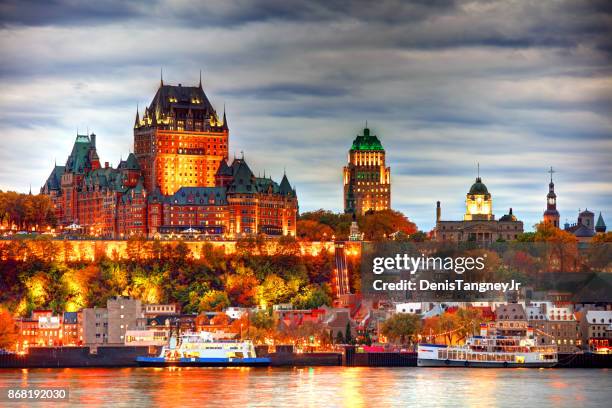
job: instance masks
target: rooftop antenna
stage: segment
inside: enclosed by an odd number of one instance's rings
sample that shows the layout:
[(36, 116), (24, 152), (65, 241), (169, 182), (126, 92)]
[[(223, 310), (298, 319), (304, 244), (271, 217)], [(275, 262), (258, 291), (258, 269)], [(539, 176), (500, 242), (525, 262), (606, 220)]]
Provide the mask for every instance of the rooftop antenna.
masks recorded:
[(553, 181), (553, 173), (555, 173), (555, 171), (554, 171), (552, 166), (551, 166), (549, 171), (547, 172), (550, 173), (550, 180), (552, 184)]
[(368, 128), (368, 122), (366, 119), (365, 123), (365, 127)]

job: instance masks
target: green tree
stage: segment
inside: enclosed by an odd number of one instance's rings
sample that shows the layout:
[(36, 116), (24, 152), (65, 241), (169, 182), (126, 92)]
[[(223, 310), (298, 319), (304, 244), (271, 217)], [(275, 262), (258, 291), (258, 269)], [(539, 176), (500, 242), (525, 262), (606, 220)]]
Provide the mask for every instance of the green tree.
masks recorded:
[(300, 293), (299, 293), (290, 300), (294, 308), (299, 309), (314, 309), (322, 306), (331, 304), (331, 298), (327, 292), (319, 285), (308, 285), (302, 289)]
[(351, 332), (351, 328), (350, 321), (348, 321), (346, 326), (345, 331), (344, 339), (347, 345), (348, 344), (353, 344), (354, 340)]
[(275, 321), (272, 315), (265, 310), (258, 310), (250, 314), (250, 325), (259, 329), (264, 329), (268, 330), (273, 328), (275, 325)]
[(382, 323), (381, 333), (393, 342), (399, 341), (400, 344), (406, 344), (406, 342), (412, 343), (419, 331), (420, 325), (420, 320), (419, 315), (403, 313), (396, 313)]
[(222, 291), (214, 290), (210, 290), (204, 294), (200, 301), (200, 311), (221, 311), (226, 308), (230, 306), (230, 302), (228, 297), (226, 293)]

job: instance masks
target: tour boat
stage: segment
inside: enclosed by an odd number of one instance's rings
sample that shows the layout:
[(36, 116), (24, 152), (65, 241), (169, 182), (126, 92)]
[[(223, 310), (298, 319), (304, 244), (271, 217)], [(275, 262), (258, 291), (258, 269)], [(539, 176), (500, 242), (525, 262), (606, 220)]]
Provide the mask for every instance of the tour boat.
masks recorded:
[(543, 368), (555, 366), (558, 362), (557, 351), (555, 344), (537, 345), (533, 335), (533, 329), (527, 328), (525, 336), (497, 336), (494, 331), (487, 333), (486, 328), (481, 328), (481, 335), (468, 338), (465, 344), (461, 346), (451, 346), (432, 344), (418, 344), (417, 366), (422, 367), (490, 367), (494, 368), (517, 367)]
[(181, 335), (177, 345), (176, 337), (171, 337), (169, 345), (163, 347), (159, 356), (138, 356), (136, 360), (139, 366), (152, 366), (156, 367), (171, 366), (266, 366), (270, 364), (270, 358), (257, 357), (253, 344), (250, 340), (240, 341), (215, 341), (210, 332), (188, 332)]

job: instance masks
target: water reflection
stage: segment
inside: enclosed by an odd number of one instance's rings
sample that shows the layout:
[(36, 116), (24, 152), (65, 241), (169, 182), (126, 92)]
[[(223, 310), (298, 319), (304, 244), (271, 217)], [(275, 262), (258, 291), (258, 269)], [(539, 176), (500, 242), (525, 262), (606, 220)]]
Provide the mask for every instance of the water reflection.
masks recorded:
[(134, 407), (164, 406), (201, 407), (214, 404), (226, 407), (235, 406), (311, 406), (359, 407), (364, 406), (510, 406), (523, 407), (556, 406), (610, 406), (610, 370), (551, 369), (543, 370), (520, 369), (372, 368), (313, 367), (309, 368), (165, 368), (0, 370), (0, 388), (33, 386), (38, 387), (70, 387), (70, 404), (87, 404), (91, 406)]

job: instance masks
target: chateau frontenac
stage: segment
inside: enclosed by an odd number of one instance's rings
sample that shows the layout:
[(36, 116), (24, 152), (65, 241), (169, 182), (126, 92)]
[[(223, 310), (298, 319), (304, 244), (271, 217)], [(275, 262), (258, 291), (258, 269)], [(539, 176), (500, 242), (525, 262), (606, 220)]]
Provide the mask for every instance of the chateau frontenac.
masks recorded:
[(255, 177), (243, 157), (228, 161), (229, 129), (225, 111), (221, 120), (204, 92), (201, 82), (195, 87), (166, 85), (162, 80), (155, 96), (142, 115), (137, 110), (134, 128), (134, 151), (114, 169), (107, 161), (102, 166), (96, 150), (96, 134), (77, 135), (72, 151), (63, 167), (56, 164), (40, 192), (52, 198), (58, 223), (65, 228), (78, 229), (87, 234), (110, 238), (119, 238), (135, 235), (154, 237), (162, 235), (185, 234), (229, 239), (260, 233), (273, 236), (295, 235), (298, 202), (295, 190), (284, 174), (280, 184), (267, 177)]

